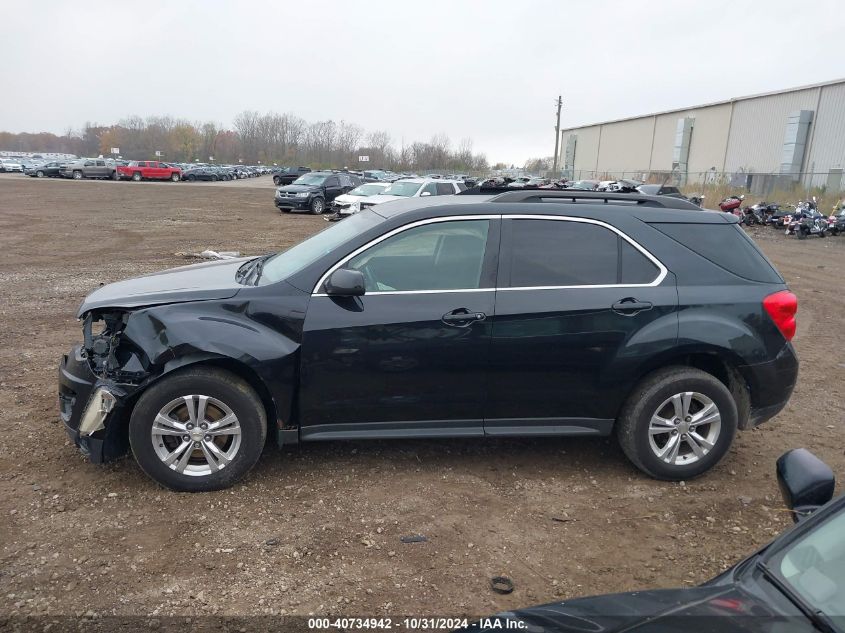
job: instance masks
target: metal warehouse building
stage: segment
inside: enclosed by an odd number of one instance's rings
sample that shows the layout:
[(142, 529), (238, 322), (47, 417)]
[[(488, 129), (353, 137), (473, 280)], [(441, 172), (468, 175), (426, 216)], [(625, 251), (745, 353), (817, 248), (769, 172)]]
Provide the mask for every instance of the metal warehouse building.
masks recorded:
[(800, 185), (822, 187), (838, 191), (843, 188), (842, 170), (845, 165), (845, 83), (844, 79), (786, 90), (738, 98), (693, 107), (562, 130), (560, 163), (566, 176), (576, 179), (633, 178), (646, 179), (669, 175), (681, 183), (728, 181), (762, 193), (777, 187)]

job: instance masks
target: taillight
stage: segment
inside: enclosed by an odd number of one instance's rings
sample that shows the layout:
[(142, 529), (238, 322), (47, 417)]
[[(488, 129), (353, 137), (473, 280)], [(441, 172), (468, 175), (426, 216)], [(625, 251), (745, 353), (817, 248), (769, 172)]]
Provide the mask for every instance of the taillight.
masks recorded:
[(798, 304), (797, 298), (794, 294), (787, 290), (783, 290), (772, 294), (764, 298), (763, 305), (766, 311), (786, 340), (789, 341), (794, 337), (796, 330), (796, 321), (795, 316), (797, 312)]

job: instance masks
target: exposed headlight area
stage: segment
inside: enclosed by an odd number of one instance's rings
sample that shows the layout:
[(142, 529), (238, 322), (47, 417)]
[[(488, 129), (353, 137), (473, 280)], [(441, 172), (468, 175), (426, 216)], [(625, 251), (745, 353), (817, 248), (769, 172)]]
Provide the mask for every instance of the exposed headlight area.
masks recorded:
[(130, 316), (129, 312), (119, 311), (99, 312), (91, 311), (83, 318), (83, 350), (94, 374), (101, 378), (110, 378), (122, 382), (133, 382), (147, 373), (147, 367), (142, 355), (131, 343), (125, 340), (123, 333)]

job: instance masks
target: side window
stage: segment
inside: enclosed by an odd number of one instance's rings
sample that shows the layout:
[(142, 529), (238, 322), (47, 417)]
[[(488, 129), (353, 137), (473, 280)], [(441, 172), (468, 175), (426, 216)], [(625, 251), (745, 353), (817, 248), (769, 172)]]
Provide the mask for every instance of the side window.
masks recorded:
[(92, 166), (94, 166), (95, 163), (92, 161), (86, 161), (83, 166), (87, 167)]
[(618, 235), (604, 227), (588, 223), (557, 220), (511, 219), (511, 254), (510, 287), (517, 287), (603, 285), (617, 283), (619, 254)]
[(340, 178), (341, 182), (341, 186), (345, 187), (349, 187), (353, 186), (353, 184), (351, 180), (348, 176), (345, 175), (341, 175)]
[(105, 166), (105, 161), (98, 160), (97, 162), (96, 160), (96, 165), (99, 166)]
[(420, 194), (428, 193), (430, 195), (437, 195), (436, 183), (430, 183), (424, 186)]
[(620, 280), (622, 284), (647, 284), (653, 282), (657, 277), (659, 273), (658, 267), (649, 259), (626, 240), (620, 238), (620, 262), (621, 278)]
[(373, 293), (392, 291), (439, 290), (476, 289), (481, 287), (481, 275), (484, 262), (489, 224), (489, 220), (463, 220), (433, 223), (412, 228), (395, 235), (375, 245), (348, 262), (347, 268), (361, 271), (364, 275), (366, 292)]
[(452, 183), (436, 183), (436, 187), (437, 195), (452, 195), (456, 192)]
[(335, 187), (339, 186), (339, 180), (337, 176), (332, 176), (328, 178), (327, 177), (325, 184), (326, 187)]

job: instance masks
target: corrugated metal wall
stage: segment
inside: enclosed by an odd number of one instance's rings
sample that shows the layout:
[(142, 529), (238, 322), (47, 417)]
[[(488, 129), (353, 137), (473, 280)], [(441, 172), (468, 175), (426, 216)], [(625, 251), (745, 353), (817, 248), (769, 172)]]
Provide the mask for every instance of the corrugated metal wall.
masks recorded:
[(775, 173), (779, 171), (787, 119), (790, 114), (797, 110), (816, 110), (820, 88), (809, 89), (777, 94), (737, 101), (734, 106), (725, 170), (732, 173), (741, 170), (762, 173)]
[(687, 110), (658, 115), (656, 121), (653, 146), (651, 152), (650, 169), (656, 171), (668, 171), (672, 169), (672, 153), (677, 122), (680, 117), (695, 117), (695, 122), (692, 137), (687, 171), (691, 174), (705, 172), (713, 167), (721, 172), (728, 140), (731, 104), (723, 104), (704, 108)]
[(804, 182), (818, 187), (827, 184), (827, 176), (824, 174), (832, 169), (845, 167), (845, 83), (822, 86), (819, 109), (816, 113), (810, 129), (811, 135), (811, 143), (804, 167), (805, 171), (816, 172), (811, 184), (809, 178)]
[(732, 102), (571, 129), (563, 132), (561, 147), (565, 148), (568, 135), (578, 135), (574, 177), (589, 178), (606, 173), (619, 177), (624, 172), (670, 171), (672, 167), (672, 155), (678, 118), (695, 117), (689, 156), (688, 171), (692, 180), (715, 167), (717, 172), (734, 172), (778, 173), (783, 152), (784, 135), (788, 116), (797, 110), (813, 110), (814, 115), (810, 130), (811, 140), (802, 170), (806, 172), (817, 172), (815, 176), (804, 176), (804, 184), (826, 185), (829, 169), (845, 167), (845, 81), (816, 87), (737, 100)]
[(626, 172), (643, 169), (649, 163), (651, 152), (651, 142), (654, 120), (652, 116), (607, 124), (602, 126), (598, 160), (599, 170), (614, 173)]

